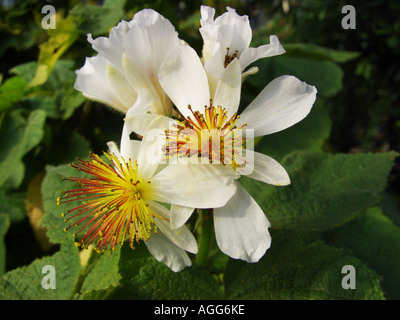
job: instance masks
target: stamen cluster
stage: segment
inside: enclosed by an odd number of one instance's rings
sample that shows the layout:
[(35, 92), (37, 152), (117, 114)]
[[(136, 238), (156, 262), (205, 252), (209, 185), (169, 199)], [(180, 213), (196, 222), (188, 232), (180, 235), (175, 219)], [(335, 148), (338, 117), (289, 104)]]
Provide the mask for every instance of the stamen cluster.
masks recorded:
[(63, 230), (67, 231), (73, 227), (83, 225), (78, 232), (73, 234), (74, 237), (85, 230), (85, 235), (74, 245), (84, 247), (97, 241), (96, 251), (103, 252), (109, 248), (114, 251), (117, 243), (122, 243), (127, 239), (133, 249), (134, 241), (147, 240), (151, 235), (152, 231), (158, 232), (154, 221), (155, 213), (150, 210), (143, 196), (150, 189), (150, 182), (139, 178), (137, 162), (133, 163), (119, 160), (115, 155), (104, 153), (112, 165), (108, 164), (96, 154), (91, 153), (91, 161), (78, 160), (70, 165), (76, 169), (90, 175), (86, 178), (70, 177), (64, 179), (77, 183), (78, 188), (63, 192), (63, 196), (57, 199), (58, 205), (76, 201), (82, 202), (82, 204), (63, 213), (64, 221), (71, 224)]
[(165, 131), (166, 139), (166, 150), (167, 158), (180, 157), (189, 157), (196, 156), (199, 158), (205, 159), (210, 163), (232, 164), (234, 168), (243, 163), (242, 153), (245, 143), (245, 138), (242, 134), (242, 129), (245, 125), (237, 127), (237, 122), (240, 116), (235, 113), (228, 119), (226, 109), (220, 106), (214, 107), (210, 100), (210, 106), (204, 106), (204, 114), (198, 111), (194, 111), (190, 105), (188, 107), (193, 116), (188, 116), (183, 120), (178, 122), (171, 128)]

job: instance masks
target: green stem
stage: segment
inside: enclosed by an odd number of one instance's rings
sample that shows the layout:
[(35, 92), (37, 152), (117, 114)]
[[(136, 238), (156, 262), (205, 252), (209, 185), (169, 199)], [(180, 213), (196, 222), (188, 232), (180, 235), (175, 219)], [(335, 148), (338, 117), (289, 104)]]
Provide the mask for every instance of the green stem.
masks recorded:
[(201, 235), (198, 252), (196, 256), (196, 263), (203, 266), (206, 264), (211, 242), (213, 230), (213, 223), (212, 214), (209, 215), (209, 211), (208, 210), (204, 210), (200, 211), (199, 209), (199, 213), (201, 216), (201, 218), (204, 222), (202, 226)]

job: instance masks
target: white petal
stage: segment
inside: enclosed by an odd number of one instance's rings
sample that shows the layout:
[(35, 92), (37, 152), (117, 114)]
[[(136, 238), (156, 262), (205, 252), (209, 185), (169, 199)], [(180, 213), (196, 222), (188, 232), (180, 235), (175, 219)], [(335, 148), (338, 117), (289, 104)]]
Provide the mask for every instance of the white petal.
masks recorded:
[(160, 129), (158, 125), (159, 119), (155, 119), (151, 124), (150, 122), (149, 128), (146, 132), (142, 139), (140, 148), (137, 160), (138, 166), (139, 175), (143, 178), (150, 179), (156, 171), (157, 167), (162, 163), (161, 159), (162, 160), (165, 154), (164, 130)]
[(194, 212), (195, 208), (191, 208), (174, 205), (171, 205), (170, 214), (170, 227), (171, 229), (175, 229), (179, 228), (185, 224), (192, 214)]
[(258, 152), (254, 152), (250, 150), (246, 150), (246, 160), (247, 162), (245, 168), (237, 168), (236, 172), (242, 175), (246, 175), (247, 177), (267, 183), (273, 185), (282, 186), (290, 184), (290, 179), (288, 174), (282, 165), (272, 158), (268, 156)]
[(121, 155), (125, 161), (129, 161), (129, 158), (132, 162), (136, 160), (137, 160), (140, 148), (141, 142), (137, 140), (132, 140), (130, 139), (130, 135), (131, 131), (128, 129), (126, 125), (124, 125), (123, 128), (120, 145), (120, 151)]
[(162, 89), (157, 77), (152, 76), (146, 73), (133, 62), (124, 54), (122, 58), (122, 67), (127, 80), (132, 88), (134, 88), (138, 93), (138, 99), (133, 107), (135, 113), (150, 112), (156, 114), (161, 114), (170, 115), (172, 111), (171, 102)]
[[(108, 148), (110, 153), (115, 155), (121, 163), (128, 163), (130, 158), (130, 160), (134, 161), (137, 159), (139, 152), (141, 142), (137, 140), (131, 140), (127, 128), (124, 124), (120, 145), (120, 150), (115, 142), (111, 141), (107, 143)], [(118, 169), (118, 164), (116, 164)]]
[(204, 45), (203, 43), (202, 55), (203, 63), (207, 62), (212, 55), (218, 50), (220, 45), (217, 40), (218, 38), (218, 32), (219, 26), (214, 24), (214, 20), (215, 10), (214, 8), (203, 5), (201, 7), (201, 17), (200, 22), (201, 26), (199, 30), (203, 39)]
[(215, 78), (219, 80), (221, 79), (223, 75), (225, 70), (224, 65), (224, 59), (225, 55), (224, 51), (219, 50), (214, 54), (205, 62), (204, 67), (208, 74), (212, 76), (211, 80), (213, 80), (213, 78)]
[(125, 113), (129, 106), (125, 105), (116, 95), (109, 84), (106, 72), (106, 66), (110, 62), (100, 55), (86, 59), (84, 66), (80, 69), (76, 71), (77, 76), (74, 87), (76, 90), (81, 91), (86, 98), (106, 104), (121, 112)]
[(214, 19), (215, 9), (207, 6), (201, 5), (201, 17), (200, 22), (201, 26), (199, 31), (203, 39), (202, 61), (207, 72), (208, 80), (209, 78), (210, 93), (213, 98), (217, 85), (218, 79), (220, 79), (224, 70), (224, 66), (223, 61), (225, 53), (220, 50), (221, 44), (218, 35), (219, 30), (220, 26), (214, 23)]
[(167, 94), (180, 111), (185, 117), (192, 114), (191, 113), (187, 105), (191, 105), (193, 110), (203, 110), (204, 106), (209, 104), (210, 97), (208, 83), (206, 74), (202, 64), (196, 52), (189, 46), (185, 44), (180, 44), (173, 55), (171, 55), (171, 59), (167, 60), (160, 69), (159, 77), (161, 85)]
[[(200, 31), (204, 40), (203, 55), (206, 70), (216, 78), (221, 79), (224, 67), (225, 56), (227, 55), (231, 56), (236, 53), (239, 57), (249, 47), (252, 36), (252, 31), (247, 16), (239, 16), (234, 9), (227, 7), (228, 12), (216, 18), (214, 22), (210, 17), (213, 12), (209, 10), (204, 9), (204, 17)], [(230, 52), (226, 52), (228, 48)]]
[(226, 48), (230, 48), (229, 55), (233, 54), (235, 50), (238, 50), (239, 56), (249, 47), (251, 41), (252, 35), (252, 30), (249, 23), (248, 16), (240, 16), (236, 13), (235, 9), (227, 7), (228, 12), (227, 12), (220, 16), (215, 19), (215, 24), (220, 25), (219, 32), (219, 40), (224, 45), (221, 45), (221, 50), (226, 50)]
[(177, 122), (177, 121), (171, 118), (155, 114), (145, 113), (138, 114), (134, 114), (134, 111), (129, 110), (125, 119), (126, 124), (130, 130), (142, 136), (144, 135), (146, 131), (154, 125), (157, 124), (157, 129), (165, 130), (173, 127)]
[(240, 63), (243, 70), (249, 65), (253, 62), (261, 58), (270, 57), (278, 55), (285, 53), (284, 49), (280, 43), (278, 38), (273, 34), (270, 38), (270, 44), (263, 45), (256, 48), (247, 48), (240, 56)]
[(131, 60), (149, 76), (156, 76), (159, 68), (171, 50), (180, 42), (176, 31), (171, 22), (155, 11), (151, 9), (145, 9), (138, 12), (134, 17), (132, 21), (132, 25), (126, 36), (126, 48), (125, 52)]
[(223, 206), (233, 195), (236, 191), (236, 184), (231, 176), (227, 174), (227, 168), (221, 165), (184, 164), (170, 164), (152, 178), (152, 188), (153, 192), (152, 196), (153, 200), (187, 207), (198, 208), (213, 208)]
[(121, 70), (121, 56), (124, 51), (126, 35), (130, 28), (129, 23), (125, 21), (121, 21), (118, 25), (114, 27), (110, 30), (109, 37), (99, 37), (93, 40), (91, 34), (88, 34), (87, 39), (92, 45), (93, 49), (103, 56), (119, 69)]
[(239, 183), (238, 184), (236, 193), (232, 198), (224, 207), (220, 208), (214, 209), (214, 224), (217, 243), (221, 251), (233, 258), (243, 260), (249, 262), (257, 262), (264, 254), (271, 244), (271, 238), (268, 229), (271, 225), (262, 210), (255, 201)]
[(215, 41), (217, 37), (217, 32), (218, 26), (213, 26), (215, 12), (214, 8), (203, 5), (201, 7), (201, 17), (200, 22), (201, 26), (199, 30), (203, 39), (204, 44), (203, 47), (203, 57), (206, 61), (214, 52), (214, 48), (213, 48)]
[(126, 74), (132, 75), (129, 81), (139, 87), (148, 89), (155, 99), (160, 99), (156, 106), (162, 106), (156, 113), (168, 115), (172, 112), (171, 102), (162, 89), (158, 78), (158, 74), (163, 63), (174, 51), (176, 46), (178, 46), (180, 42), (178, 35), (170, 21), (152, 9), (144, 9), (137, 13), (133, 18), (131, 27), (126, 36), (126, 45), (125, 52), (126, 56), (123, 60), (123, 67)]
[(109, 142), (107, 142), (107, 147), (108, 145), (109, 151), (110, 153), (115, 155), (120, 161), (121, 163), (122, 161), (121, 156), (119, 150), (119, 149), (115, 142), (111, 141)]
[(246, 129), (254, 129), (254, 137), (265, 135), (283, 130), (295, 124), (300, 121), (308, 115), (316, 98), (317, 89), (313, 86), (307, 84), (292, 76), (282, 76), (275, 79), (266, 86), (262, 91), (244, 111), (241, 116), (238, 122), (238, 126), (247, 123)]
[(116, 96), (123, 102), (123, 104), (129, 108), (134, 104), (137, 98), (137, 93), (129, 84), (123, 73), (115, 67), (111, 65), (106, 65), (106, 72), (109, 83)]
[(242, 82), (241, 79), (241, 67), (238, 59), (234, 59), (227, 67), (224, 71), (223, 75), (221, 79), (218, 84), (213, 102), (214, 106), (221, 106), (227, 110), (227, 118), (230, 119), (233, 114), (237, 112), (239, 105), (240, 101), (241, 87)]
[(213, 22), (214, 21), (215, 9), (211, 7), (205, 5), (201, 5), (201, 18), (200, 20), (201, 26), (205, 26), (205, 25)]
[(170, 226), (170, 211), (159, 203), (152, 201), (148, 201), (149, 208), (157, 214), (163, 217), (165, 219), (161, 219), (157, 217), (154, 218), (157, 226), (168, 239), (172, 241), (175, 245), (184, 250), (195, 254), (198, 252), (198, 248), (196, 239), (186, 226), (182, 226), (172, 230)]
[(160, 231), (156, 234), (153, 234), (145, 243), (149, 251), (154, 257), (158, 261), (163, 263), (169, 267), (173, 272), (178, 272), (188, 266), (191, 266), (191, 261), (186, 252), (182, 249), (178, 247), (173, 243)]

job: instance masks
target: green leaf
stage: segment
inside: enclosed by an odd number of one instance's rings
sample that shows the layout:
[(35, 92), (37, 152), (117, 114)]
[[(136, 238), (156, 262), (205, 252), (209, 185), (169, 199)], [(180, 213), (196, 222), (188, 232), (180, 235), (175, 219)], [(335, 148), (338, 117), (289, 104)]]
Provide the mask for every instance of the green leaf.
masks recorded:
[(6, 247), (4, 242), (4, 238), (10, 225), (10, 219), (8, 215), (3, 213), (0, 213), (0, 276), (1, 276), (5, 273), (6, 269)]
[[(224, 279), (226, 298), (230, 299), (303, 300), (352, 299), (356, 300), (373, 299), (384, 299), (380, 286), (380, 278), (355, 257), (349, 255), (343, 250), (331, 247), (313, 236), (308, 234), (281, 231), (272, 233), (272, 246), (258, 263), (251, 264), (238, 260), (231, 259), (227, 265)], [(342, 279), (347, 274), (342, 274), (342, 268), (346, 265), (353, 265), (356, 271), (356, 289), (342, 289)]]
[(144, 244), (142, 243), (136, 245), (134, 250), (129, 247), (127, 243), (121, 247), (117, 245), (117, 249), (111, 253), (97, 254), (97, 261), (92, 269), (88, 272), (81, 289), (80, 299), (90, 300), (95, 299), (104, 299), (113, 294), (116, 295), (120, 294), (122, 299), (125, 299), (124, 289), (124, 283), (129, 282), (131, 278), (136, 277), (139, 273), (141, 268), (153, 260)]
[(123, 286), (118, 290), (113, 293), (112, 298), (115, 299), (203, 299), (209, 299), (214, 300), (223, 298), (217, 283), (209, 272), (205, 269), (196, 265), (185, 269), (180, 272), (175, 273), (163, 264), (151, 259), (147, 264), (140, 269), (139, 275), (135, 276), (128, 281), (125, 281)]
[(24, 78), (18, 76), (14, 76), (3, 83), (0, 88), (0, 112), (10, 108), (24, 96), (25, 90), (27, 83)]
[(64, 18), (58, 17), (56, 29), (48, 29), (49, 36), (49, 40), (40, 45), (40, 50), (37, 67), (35, 75), (28, 85), (29, 87), (33, 87), (41, 85), (46, 82), (53, 69), (53, 68), (58, 60), (67, 49), (75, 42), (78, 37), (78, 27), (71, 17)]
[(24, 178), (25, 174), (25, 166), (23, 162), (18, 160), (13, 170), (10, 175), (7, 179), (2, 186), (3, 189), (8, 190), (17, 189), (21, 184)]
[(324, 141), (329, 138), (330, 134), (331, 123), (329, 115), (327, 110), (319, 98), (314, 105), (309, 115), (303, 120), (297, 124), (283, 131), (262, 137), (262, 140), (257, 145), (256, 150), (269, 156), (279, 161), (285, 156), (295, 150), (305, 150), (315, 152), (321, 152)]
[(94, 252), (92, 253), (100, 256), (96, 258), (98, 259), (93, 267), (87, 275), (84, 280), (80, 293), (82, 297), (86, 299), (90, 296), (92, 291), (97, 291), (106, 290), (110, 293), (120, 284), (121, 276), (119, 272), (118, 263), (119, 263), (121, 246), (117, 246), (117, 249), (113, 252), (101, 254)]
[[(36, 260), (28, 266), (18, 268), (7, 273), (0, 279), (0, 299), (15, 300), (41, 300), (68, 299), (72, 295), (79, 276), (80, 268), (79, 257), (77, 253), (77, 248), (73, 246), (65, 246), (65, 248), (62, 247), (61, 250), (52, 256)], [(42, 273), (42, 268), (47, 265), (51, 265), (55, 268), (56, 278), (56, 289), (44, 289), (41, 282), (47, 273)]]
[[(74, 62), (69, 60), (58, 60), (55, 64), (46, 82), (32, 90), (29, 94), (25, 95), (20, 105), (26, 109), (31, 110), (35, 110), (40, 109), (44, 110), (49, 118), (60, 118), (63, 120), (70, 118), (76, 108), (80, 106), (85, 100), (82, 94), (78, 91), (74, 89), (74, 84), (76, 77), (74, 70)], [(15, 67), (10, 71), (22, 77), (27, 81), (31, 81), (35, 74), (37, 66), (37, 62), (29, 62)]]
[(295, 44), (285, 44), (284, 48), (285, 48), (287, 54), (293, 56), (299, 56), (311, 58), (313, 59), (328, 60), (339, 63), (344, 63), (352, 60), (360, 56), (360, 52), (353, 52), (347, 51), (337, 50), (330, 48), (322, 47), (314, 44), (308, 43), (299, 43)]
[(0, 190), (0, 212), (7, 214), (9, 218), (11, 223), (16, 223), (22, 220), (26, 217), (26, 203), (25, 205), (26, 193), (24, 192), (10, 192), (6, 193)]
[(45, 214), (41, 222), (41, 226), (47, 229), (47, 235), (52, 243), (64, 243), (73, 246), (74, 244), (72, 233), (63, 231), (68, 226), (61, 215), (61, 214), (72, 208), (77, 206), (77, 203), (63, 204), (60, 206), (57, 205), (57, 198), (61, 196), (62, 192), (77, 187), (72, 183), (61, 179), (70, 176), (81, 177), (85, 174), (67, 165), (62, 165), (60, 166), (46, 166), (46, 175), (42, 183), (41, 191), (42, 193), (43, 206)]
[(119, 263), (119, 271), (121, 275), (121, 285), (114, 290), (110, 297), (113, 299), (220, 299), (222, 295), (219, 285), (207, 270), (195, 264), (177, 273), (175, 273), (163, 264), (157, 261), (151, 256), (143, 242), (136, 245), (133, 250), (127, 245), (122, 245)]
[(242, 176), (241, 182), (263, 209), (274, 229), (297, 229), (321, 231), (344, 224), (356, 217), (364, 210), (379, 202), (381, 193), (385, 188), (388, 175), (397, 154), (393, 152), (378, 154), (341, 154), (333, 155), (320, 153), (296, 152), (284, 158), (282, 164), (288, 172), (292, 183), (288, 186), (280, 187), (268, 185)]
[(141, 243), (135, 244), (135, 249), (130, 248), (128, 244), (122, 246), (120, 253), (119, 265), (119, 269), (120, 273), (124, 280), (124, 281), (129, 280), (139, 274), (141, 268), (153, 260), (153, 258), (150, 254), (147, 248), (143, 242), (139, 242)]
[(43, 127), (46, 117), (45, 111), (39, 110), (31, 112), (26, 120), (23, 116), (21, 110), (15, 110), (6, 116), (6, 117), (3, 121), (0, 131), (0, 144), (3, 149), (2, 155), (0, 157), (0, 186), (17, 170), (21, 170), (20, 162), (23, 156), (39, 143), (43, 136)]
[[(74, 129), (68, 132), (60, 131), (62, 132), (56, 132), (59, 134), (55, 137), (52, 137), (53, 143), (44, 150), (45, 155), (48, 163), (55, 164), (65, 164), (70, 163), (74, 161), (78, 158), (85, 159), (89, 154), (90, 149), (90, 145), (88, 141), (81, 135), (80, 135), (76, 129)], [(53, 130), (53, 132), (57, 130)]]
[(305, 57), (301, 57), (286, 55), (260, 60), (253, 64), (259, 68), (259, 72), (256, 74), (248, 78), (249, 83), (260, 88), (262, 88), (268, 83), (277, 77), (284, 75), (292, 75), (305, 82), (310, 85), (314, 85), (318, 89), (318, 94), (327, 97), (331, 97), (337, 94), (342, 88), (343, 70), (336, 64), (327, 60), (318, 60)]
[(80, 33), (85, 34), (90, 33), (94, 36), (104, 34), (109, 28), (114, 26), (120, 21), (124, 14), (123, 5), (124, 7), (125, 0), (119, 1), (108, 2), (103, 5), (105, 6), (100, 6), (89, 4), (84, 4), (80, 3), (75, 6), (69, 13), (70, 17), (79, 27), (78, 29)]
[(25, 80), (26, 83), (28, 83), (32, 80), (35, 75), (35, 74), (37, 67), (37, 63), (36, 61), (32, 61), (30, 62), (22, 63), (22, 64), (15, 66), (9, 70), (9, 72), (16, 75), (21, 78)]
[(388, 299), (400, 299), (400, 228), (393, 223), (390, 219), (383, 214), (380, 208), (375, 207), (368, 210), (359, 218), (332, 232), (329, 236), (328, 241), (337, 246), (345, 247), (351, 249), (355, 256), (365, 262), (378, 273), (383, 276), (382, 286), (386, 293)]

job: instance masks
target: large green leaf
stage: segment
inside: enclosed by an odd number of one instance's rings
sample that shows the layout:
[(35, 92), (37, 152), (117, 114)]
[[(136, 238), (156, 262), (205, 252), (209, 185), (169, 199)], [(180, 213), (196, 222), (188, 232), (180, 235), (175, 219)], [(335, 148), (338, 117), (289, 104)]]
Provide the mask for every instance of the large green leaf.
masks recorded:
[(46, 118), (46, 114), (43, 110), (38, 110), (31, 112), (26, 120), (21, 111), (22, 110), (16, 110), (7, 115), (3, 120), (0, 131), (0, 143), (3, 152), (0, 156), (0, 185), (7, 181), (8, 178), (13, 175), (16, 171), (21, 169), (21, 165), (22, 157), (40, 142), (43, 136), (43, 126)]
[[(73, 246), (65, 246), (58, 252), (52, 256), (46, 257), (36, 260), (28, 266), (18, 268), (7, 273), (0, 279), (0, 299), (25, 300), (33, 300), (66, 299), (70, 298), (73, 293), (79, 277), (80, 269), (79, 257), (77, 253), (77, 248)], [(42, 283), (43, 278), (49, 273), (42, 268), (48, 265), (55, 267), (55, 289), (48, 288), (48, 289), (43, 288)]]
[(382, 287), (386, 292), (387, 298), (396, 299), (400, 299), (400, 228), (397, 226), (381, 212), (380, 208), (375, 207), (366, 211), (361, 217), (330, 233), (328, 238), (331, 243), (335, 245), (350, 248), (355, 255), (364, 261), (378, 273), (383, 276)]
[[(258, 263), (251, 264), (238, 260), (229, 260), (224, 277), (225, 292), (228, 299), (270, 299), (287, 300), (295, 299), (299, 300), (320, 299), (353, 299), (357, 300), (366, 299), (384, 299), (380, 286), (380, 277), (369, 269), (360, 261), (343, 250), (332, 247), (310, 235), (299, 233), (281, 232), (272, 233), (272, 246)], [(356, 271), (355, 285), (357, 289), (343, 289), (341, 280), (347, 275), (341, 270), (346, 264), (354, 267)]]
[(283, 159), (282, 164), (287, 170), (291, 179), (291, 185), (282, 187), (268, 185), (242, 176), (241, 182), (263, 209), (274, 229), (304, 229), (318, 231), (322, 231), (345, 223), (356, 217), (359, 213), (380, 201), (380, 193), (384, 190), (389, 172), (393, 165), (393, 161), (397, 154), (393, 152), (378, 154), (341, 154), (333, 155), (321, 153), (296, 152)]
[(118, 245), (116, 250), (109, 254), (101, 254), (95, 266), (88, 274), (82, 286), (80, 298), (83, 299), (103, 299), (112, 295), (115, 297), (118, 296), (122, 299), (126, 299), (126, 295), (133, 295), (125, 285), (125, 284), (130, 282), (131, 279), (139, 274), (141, 268), (153, 260), (150, 255), (145, 245), (142, 243), (136, 245), (134, 251), (126, 242), (125, 245)]
[(205, 300), (209, 299), (214, 300), (222, 298), (222, 294), (217, 282), (207, 270), (196, 265), (185, 269), (181, 272), (175, 273), (163, 264), (158, 262), (154, 259), (150, 259), (147, 264), (140, 268), (139, 274), (124, 282), (123, 286), (113, 293), (112, 298), (117, 299), (198, 299)]

